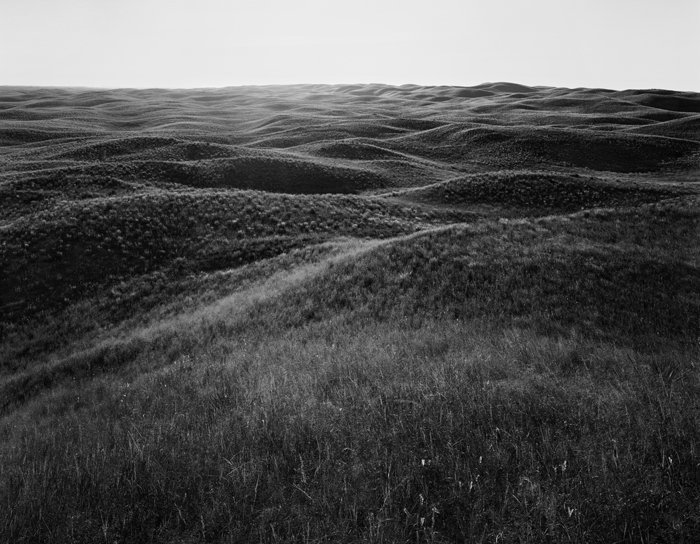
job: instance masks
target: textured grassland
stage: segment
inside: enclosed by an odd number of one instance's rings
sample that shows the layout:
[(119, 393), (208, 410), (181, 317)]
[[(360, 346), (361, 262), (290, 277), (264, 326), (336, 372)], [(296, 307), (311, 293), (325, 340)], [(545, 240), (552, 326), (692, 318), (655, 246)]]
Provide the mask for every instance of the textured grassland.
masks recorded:
[(3, 420), (3, 536), (9, 541), (145, 541), (436, 541), (492, 540), (608, 542), (614, 540), (695, 539), (700, 528), (697, 510), (699, 475), (697, 460), (699, 415), (696, 349), (646, 353), (574, 337), (548, 338), (517, 329), (487, 330), (482, 323), (442, 321), (411, 328), (395, 323), (362, 326), (314, 325), (274, 338), (244, 334), (192, 355), (182, 354), (160, 370), (119, 378), (110, 373), (81, 384), (57, 388)]
[(509, 83), (465, 89), (373, 86), (313, 86), (186, 91), (83, 91), (0, 88), (0, 251), (2, 278), (0, 336), (0, 542), (696, 542), (700, 537), (700, 208), (698, 170), (697, 94), (531, 88)]

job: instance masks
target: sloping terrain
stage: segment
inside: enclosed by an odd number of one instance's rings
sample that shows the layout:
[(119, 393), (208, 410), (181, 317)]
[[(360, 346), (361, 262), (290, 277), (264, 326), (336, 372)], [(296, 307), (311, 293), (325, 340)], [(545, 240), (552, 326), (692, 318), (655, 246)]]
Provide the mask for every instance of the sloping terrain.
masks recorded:
[(188, 90), (0, 87), (0, 504), (0, 542), (289, 542), (695, 541), (700, 533), (700, 472), (697, 465), (700, 431), (700, 94), (655, 90), (566, 89), (490, 82), (470, 88), (372, 85), (307, 85)]

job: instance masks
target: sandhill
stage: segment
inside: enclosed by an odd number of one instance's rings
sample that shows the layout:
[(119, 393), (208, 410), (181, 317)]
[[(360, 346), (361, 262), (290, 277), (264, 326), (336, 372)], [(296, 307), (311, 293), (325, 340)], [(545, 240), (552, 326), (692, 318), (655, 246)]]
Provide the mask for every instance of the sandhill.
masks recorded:
[(388, 194), (403, 200), (434, 204), (443, 207), (478, 210), (491, 209), (483, 206), (497, 207), (501, 214), (516, 213), (530, 215), (613, 207), (622, 208), (634, 206), (648, 202), (662, 201), (683, 194), (694, 194), (695, 190), (676, 186), (661, 186), (636, 182), (611, 176), (605, 177), (587, 175), (519, 170), (515, 171), (497, 171), (463, 176), (422, 187), (398, 191)]
[(0, 87), (0, 530), (1, 542), (526, 542), (695, 541), (700, 533), (698, 450), (700, 446), (700, 94), (658, 90), (567, 89), (496, 82), (467, 87), (374, 84), (258, 86), (211, 89), (97, 89)]

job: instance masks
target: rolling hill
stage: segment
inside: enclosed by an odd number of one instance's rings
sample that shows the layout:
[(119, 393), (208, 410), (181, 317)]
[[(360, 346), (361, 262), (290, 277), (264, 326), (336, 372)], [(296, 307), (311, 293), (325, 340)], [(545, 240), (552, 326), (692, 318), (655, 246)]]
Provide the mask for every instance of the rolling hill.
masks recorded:
[(12, 542), (493, 542), (693, 541), (700, 537), (698, 448), (700, 439), (700, 94), (658, 90), (562, 89), (501, 82), (461, 88), (411, 85), (307, 85), (205, 89), (109, 89), (0, 87), (0, 509), (0, 541)]

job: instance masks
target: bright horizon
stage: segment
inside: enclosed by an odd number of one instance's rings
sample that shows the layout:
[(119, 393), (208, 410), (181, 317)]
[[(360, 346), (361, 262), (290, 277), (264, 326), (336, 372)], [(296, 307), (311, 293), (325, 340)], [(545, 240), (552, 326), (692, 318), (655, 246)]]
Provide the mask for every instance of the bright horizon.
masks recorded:
[(534, 0), (528, 3), (515, 0), (474, 1), (434, 0), (429, 4), (412, 0), (358, 0), (332, 3), (320, 0), (197, 0), (0, 0), (0, 85), (189, 88), (308, 83), (313, 84), (368, 83), (471, 86), (486, 82), (507, 81), (528, 85), (557, 87), (652, 88), (700, 92), (700, 1), (696, 0)]

